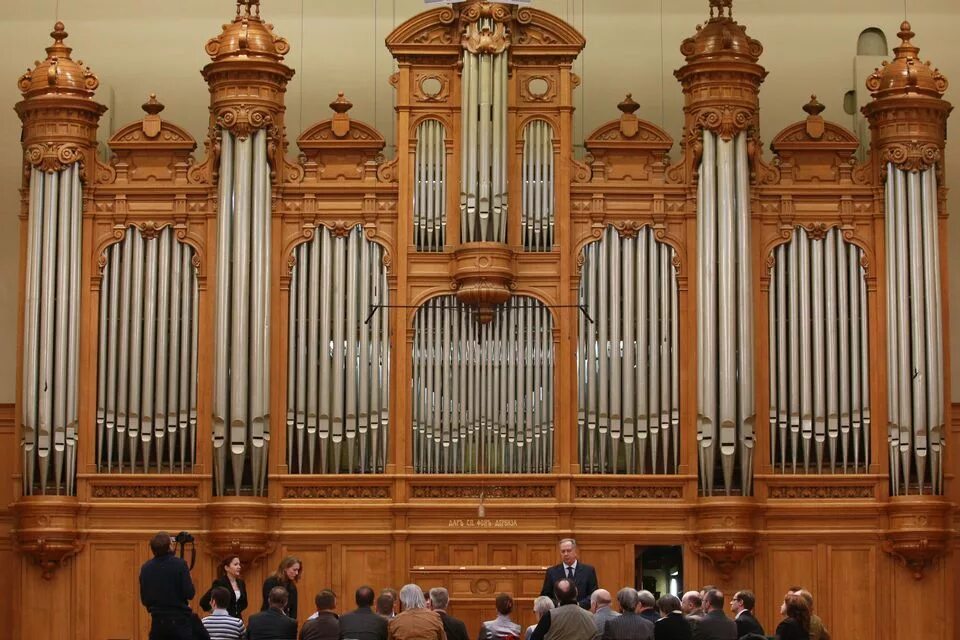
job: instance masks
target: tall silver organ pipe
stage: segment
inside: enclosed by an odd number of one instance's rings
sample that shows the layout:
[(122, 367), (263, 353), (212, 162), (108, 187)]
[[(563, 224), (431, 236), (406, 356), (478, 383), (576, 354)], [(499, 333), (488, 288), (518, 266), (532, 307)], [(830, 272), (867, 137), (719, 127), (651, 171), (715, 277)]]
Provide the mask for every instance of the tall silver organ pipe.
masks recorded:
[(412, 403), (414, 469), (419, 473), (546, 473), (551, 471), (554, 433), (553, 394), (554, 351), (552, 315), (541, 302), (527, 296), (515, 296), (497, 309), (491, 322), (482, 325), (453, 295), (430, 299), (417, 312), (414, 321)]
[(57, 172), (48, 173), (31, 169), (25, 288), (22, 411), (24, 494), (54, 494), (73, 495), (75, 490), (78, 405), (77, 401), (81, 224), (81, 186), (79, 165), (72, 164)]
[[(215, 337), (213, 436), (214, 452), (215, 488), (218, 495), (239, 494), (246, 485), (254, 495), (265, 495), (270, 426), (269, 413), (269, 307), (271, 203), (270, 170), (266, 154), (267, 132), (258, 130), (245, 138), (234, 137), (229, 131), (222, 131), (219, 201)], [(249, 474), (248, 484), (244, 484), (245, 468)]]
[(751, 494), (754, 441), (753, 352), (749, 171), (745, 133), (740, 133), (728, 141), (710, 131), (704, 131), (702, 160), (699, 168), (698, 201), (698, 427), (697, 438), (702, 492), (708, 496), (720, 490), (728, 496), (736, 492), (746, 495)]
[(508, 55), (506, 51), (495, 54), (463, 52), (461, 117), (462, 121), (461, 148), (461, 185), (460, 190), (461, 242), (507, 242), (507, 160), (508, 118), (507, 99)]
[[(177, 241), (171, 228), (165, 228), (155, 237), (146, 240), (135, 226), (127, 230), (124, 241), (107, 248), (100, 293), (97, 390), (96, 457), (98, 472), (188, 472), (192, 470), (195, 450), (198, 325), (197, 321), (198, 295), (192, 248)], [(125, 354), (140, 353), (141, 366), (135, 369), (133, 360)], [(133, 296), (135, 289), (143, 292), (141, 296)], [(135, 419), (139, 426), (131, 430)]]
[(312, 240), (295, 248), (289, 300), (288, 391), (287, 397), (288, 463), (291, 473), (378, 473), (383, 471), (387, 455), (389, 330), (387, 322), (388, 293), (382, 248), (364, 237), (362, 227), (357, 226), (345, 237), (334, 237), (327, 228), (318, 228)]
[(447, 130), (439, 120), (427, 119), (417, 126), (417, 143), (414, 170), (413, 233), (414, 243), (418, 251), (442, 251), (446, 237), (447, 168), (445, 139)]
[(943, 492), (942, 458), (945, 441), (944, 415), (942, 313), (936, 168), (908, 172), (887, 164), (886, 198), (888, 359), (888, 404), (889, 414), (888, 437), (892, 494), (928, 493), (939, 494)]
[[(863, 254), (859, 247), (845, 242), (839, 229), (833, 227), (823, 238), (813, 239), (803, 228), (796, 228), (790, 242), (776, 248), (769, 296), (770, 408), (771, 462), (778, 471), (786, 473), (866, 473), (870, 460), (869, 350), (865, 271), (861, 265)], [(799, 430), (793, 425), (808, 425)]]
[(547, 121), (535, 120), (525, 126), (522, 171), (522, 184), (523, 204), (521, 225), (524, 248), (529, 251), (551, 251), (553, 246), (555, 218), (553, 128)]
[(673, 248), (656, 240), (650, 228), (641, 229), (634, 238), (621, 237), (613, 227), (608, 227), (600, 241), (585, 247), (578, 302), (588, 311), (580, 314), (577, 358), (580, 449), (580, 465), (583, 473), (676, 474), (679, 458), (679, 344), (678, 289)]

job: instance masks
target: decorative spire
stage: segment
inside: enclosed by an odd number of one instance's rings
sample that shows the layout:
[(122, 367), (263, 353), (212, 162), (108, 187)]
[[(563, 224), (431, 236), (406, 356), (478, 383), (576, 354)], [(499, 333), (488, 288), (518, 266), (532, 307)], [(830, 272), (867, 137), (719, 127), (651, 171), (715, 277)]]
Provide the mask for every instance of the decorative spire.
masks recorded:
[[(711, 19), (718, 18), (724, 18), (732, 19), (732, 6), (733, 0), (709, 0)], [(726, 11), (726, 15), (724, 15), (724, 10)]]
[(244, 17), (260, 19), (260, 0), (237, 0), (237, 17)]
[(745, 26), (738, 24), (732, 17), (732, 0), (709, 0), (709, 18), (706, 23), (697, 26), (697, 33), (682, 42), (681, 52), (689, 63), (703, 56), (723, 56), (757, 62), (763, 50), (761, 43), (747, 35)]
[(632, 93), (628, 93), (623, 101), (620, 102), (617, 106), (620, 111), (625, 114), (633, 114), (641, 107), (632, 97)]
[(803, 111), (812, 116), (818, 116), (825, 110), (825, 106), (819, 102), (816, 95), (812, 94), (809, 102), (802, 107)]
[(888, 62), (884, 61), (883, 66), (875, 70), (866, 81), (866, 86), (875, 98), (891, 95), (906, 95), (910, 94), (941, 98), (948, 87), (948, 82), (938, 69), (932, 67), (930, 61), (922, 62), (919, 56), (919, 48), (911, 42), (915, 35), (909, 22), (903, 21), (897, 36), (902, 40), (900, 46), (894, 48), (894, 59)]
[(231, 57), (242, 56), (253, 58), (267, 58), (274, 61), (281, 61), (290, 49), (289, 43), (283, 38), (273, 33), (274, 25), (263, 22), (261, 17), (259, 0), (238, 0), (236, 16), (232, 22), (223, 26), (223, 30), (221, 34), (209, 40), (205, 48), (208, 55), (215, 61)]
[(147, 102), (142, 105), (142, 110), (152, 116), (157, 115), (163, 111), (165, 107), (162, 103), (158, 101), (155, 93), (151, 93)]
[(330, 108), (337, 114), (345, 114), (353, 107), (353, 103), (349, 99), (345, 98), (344, 92), (340, 90), (336, 99), (329, 104)]
[(71, 57), (72, 49), (64, 43), (68, 35), (62, 22), (58, 21), (50, 33), (54, 41), (46, 50), (47, 56), (45, 60), (35, 62), (34, 67), (21, 76), (17, 84), (25, 98), (41, 95), (54, 94), (72, 94), (91, 99), (100, 82), (89, 67), (85, 67), (82, 61), (74, 61)]

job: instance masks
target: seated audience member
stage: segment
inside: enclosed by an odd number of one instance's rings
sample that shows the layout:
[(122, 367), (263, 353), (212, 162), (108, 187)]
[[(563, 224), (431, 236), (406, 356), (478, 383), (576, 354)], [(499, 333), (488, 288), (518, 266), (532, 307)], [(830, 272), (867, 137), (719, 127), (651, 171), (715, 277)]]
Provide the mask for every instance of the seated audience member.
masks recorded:
[(756, 599), (752, 591), (746, 590), (742, 590), (735, 593), (730, 603), (730, 608), (735, 617), (735, 621), (737, 626), (738, 637), (753, 633), (762, 636), (766, 635), (765, 634), (762, 626), (754, 615), (753, 610), (755, 606)]
[(654, 640), (693, 640), (692, 628), (690, 623), (683, 613), (681, 602), (676, 596), (668, 594), (659, 598), (658, 607), (662, 616), (654, 625)]
[(622, 613), (618, 617), (610, 619), (606, 622), (602, 636), (602, 640), (654, 640), (654, 624), (639, 614), (635, 612), (638, 604), (638, 594), (635, 589), (627, 587), (620, 590), (617, 595), (617, 600)]
[(388, 640), (447, 640), (439, 614), (427, 609), (424, 596), (420, 588), (414, 584), (407, 584), (401, 588), (399, 595), (402, 611), (388, 622)]
[(684, 615), (690, 622), (695, 623), (699, 621), (703, 616), (703, 601), (698, 591), (689, 591), (684, 593), (681, 602), (681, 609)]
[[(539, 621), (545, 613), (554, 608), (553, 600), (547, 596), (538, 596), (533, 603), (533, 610), (537, 621)], [(536, 626), (536, 622), (525, 630), (522, 640), (529, 640)]]
[(496, 596), (495, 604), (498, 614), (496, 619), (483, 622), (480, 629), (479, 640), (518, 640), (520, 636), (521, 626), (513, 622), (510, 616), (514, 605), (512, 597), (505, 593), (501, 593)]
[(248, 640), (296, 640), (297, 630), (297, 621), (286, 614), (288, 606), (288, 593), (284, 587), (273, 587), (268, 594), (268, 600), (269, 608), (251, 616), (248, 623)]
[(245, 629), (242, 620), (231, 615), (228, 608), (234, 600), (226, 587), (216, 586), (210, 592), (209, 601), (213, 609), (212, 613), (203, 619), (202, 623), (211, 640), (240, 640), (244, 637)]
[(236, 618), (240, 618), (242, 613), (248, 606), (247, 590), (244, 581), (240, 578), (242, 567), (239, 556), (233, 554), (224, 558), (219, 567), (220, 576), (213, 581), (212, 587), (200, 598), (200, 606), (205, 611), (210, 611), (212, 590), (217, 587), (224, 587), (231, 596), (231, 601), (225, 608), (230, 615)]
[(316, 613), (304, 624), (300, 634), (300, 640), (339, 640), (340, 636), (339, 618), (335, 612), (336, 604), (336, 595), (331, 589), (324, 589), (315, 596)]
[(578, 592), (576, 584), (573, 580), (564, 578), (556, 582), (554, 589), (554, 596), (558, 606), (543, 615), (531, 635), (530, 640), (596, 640), (598, 636), (593, 620), (593, 614), (579, 606), (578, 599)]
[(430, 589), (429, 594), (428, 607), (433, 611), (439, 614), (443, 625), (447, 640), (470, 640), (464, 622), (447, 613), (447, 608), (449, 605), (449, 594), (446, 588), (440, 587)]
[(786, 595), (781, 610), (785, 617), (778, 625), (775, 632), (776, 640), (808, 640), (813, 637), (810, 631), (810, 611), (806, 602), (802, 597), (791, 592)]
[[(355, 593), (356, 609), (341, 616), (339, 621), (340, 635), (340, 640), (387, 640), (387, 623), (385, 619), (372, 610), (375, 596), (373, 589), (368, 586), (360, 586)], [(391, 599), (389, 607), (392, 613), (393, 603)]]
[(805, 601), (810, 612), (810, 640), (830, 640), (831, 636), (823, 623), (821, 618), (814, 613), (814, 600), (811, 592), (802, 588), (791, 589), (793, 593), (800, 596)]
[(636, 612), (653, 624), (660, 619), (660, 615), (656, 605), (656, 600), (653, 594), (647, 590), (642, 590), (637, 593), (638, 601)]
[(716, 589), (711, 589), (706, 592), (703, 603), (704, 615), (693, 630), (693, 640), (738, 640), (739, 636), (735, 621), (727, 617), (724, 612), (724, 598), (723, 593)]
[(381, 593), (390, 595), (392, 599), (393, 606), (392, 613), (391, 617), (395, 617), (400, 611), (401, 607), (401, 602), (399, 596), (399, 592), (391, 587), (387, 587), (382, 589)]
[(297, 620), (298, 608), (298, 600), (297, 583), (300, 579), (302, 571), (302, 562), (296, 556), (287, 556), (281, 562), (276, 572), (266, 579), (262, 589), (263, 600), (261, 611), (265, 611), (272, 607), (269, 603), (269, 595), (273, 588), (282, 586), (287, 593), (287, 603), (285, 611), (286, 615), (294, 620)]
[(605, 589), (597, 589), (590, 595), (590, 610), (594, 615), (594, 623), (597, 629), (598, 635), (603, 635), (604, 626), (608, 621), (621, 615), (611, 608), (612, 600), (610, 593)]
[(377, 614), (386, 619), (389, 620), (395, 617), (395, 601), (394, 596), (384, 590), (378, 597), (376, 601), (376, 610)]

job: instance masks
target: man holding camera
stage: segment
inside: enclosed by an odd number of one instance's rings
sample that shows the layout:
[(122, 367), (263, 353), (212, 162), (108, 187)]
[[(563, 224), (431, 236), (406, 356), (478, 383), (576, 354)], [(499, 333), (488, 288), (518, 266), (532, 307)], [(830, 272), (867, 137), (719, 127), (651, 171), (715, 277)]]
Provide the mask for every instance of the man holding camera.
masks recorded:
[(150, 547), (155, 557), (142, 565), (139, 578), (141, 601), (153, 617), (149, 640), (193, 640), (192, 613), (188, 603), (195, 595), (195, 591), (186, 562), (174, 554), (174, 541), (167, 532), (159, 532), (150, 540)]

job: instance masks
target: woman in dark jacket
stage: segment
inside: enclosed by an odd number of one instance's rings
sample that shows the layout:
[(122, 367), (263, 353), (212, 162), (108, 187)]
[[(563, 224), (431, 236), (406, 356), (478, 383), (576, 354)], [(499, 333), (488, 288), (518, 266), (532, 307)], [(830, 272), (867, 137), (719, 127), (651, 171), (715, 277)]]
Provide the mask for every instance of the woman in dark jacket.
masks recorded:
[(782, 613), (786, 616), (777, 627), (775, 634), (776, 640), (810, 640), (810, 611), (804, 599), (797, 595), (790, 593), (785, 596)]
[(211, 592), (216, 587), (223, 587), (231, 594), (231, 601), (226, 611), (233, 617), (240, 619), (242, 613), (248, 606), (247, 592), (244, 581), (239, 577), (242, 569), (240, 558), (236, 555), (229, 555), (222, 560), (220, 567), (220, 576), (214, 580), (210, 588), (201, 598), (200, 605), (204, 611), (211, 611)]
[(289, 618), (297, 620), (297, 590), (296, 583), (299, 581), (302, 567), (301, 561), (296, 556), (287, 556), (281, 562), (276, 572), (263, 583), (263, 602), (261, 611), (269, 610), (269, 595), (271, 590), (276, 587), (284, 587), (288, 593), (288, 603), (286, 612)]

